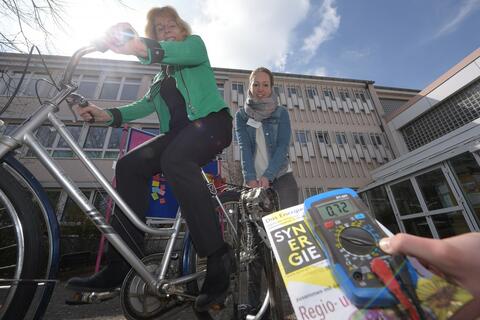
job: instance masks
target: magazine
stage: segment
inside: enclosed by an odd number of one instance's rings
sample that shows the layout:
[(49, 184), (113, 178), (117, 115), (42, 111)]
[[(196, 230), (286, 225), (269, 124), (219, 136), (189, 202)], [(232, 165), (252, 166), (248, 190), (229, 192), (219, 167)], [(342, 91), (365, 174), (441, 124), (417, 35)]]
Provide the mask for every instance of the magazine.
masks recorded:
[[(310, 231), (304, 219), (304, 206), (301, 204), (263, 217), (263, 222), (289, 296), (297, 318), (302, 320), (319, 319), (389, 319), (408, 318), (408, 314), (402, 313), (402, 308), (382, 309), (369, 309), (359, 310), (348, 299), (338, 286), (330, 270), (328, 259)], [(465, 290), (451, 284), (429, 272), (416, 261), (410, 260), (420, 276), (416, 290), (423, 309), (430, 319), (448, 319), (458, 311), (463, 305), (471, 300), (472, 296)]]

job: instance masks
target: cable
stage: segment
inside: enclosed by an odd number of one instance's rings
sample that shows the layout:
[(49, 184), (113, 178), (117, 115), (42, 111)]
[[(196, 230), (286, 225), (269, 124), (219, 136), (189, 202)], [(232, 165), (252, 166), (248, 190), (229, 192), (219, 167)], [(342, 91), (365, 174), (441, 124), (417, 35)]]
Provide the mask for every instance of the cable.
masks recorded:
[(23, 83), (24, 78), (29, 66), (33, 51), (35, 47), (36, 46), (32, 46), (28, 55), (26, 64), (21, 77), (17, 86), (7, 102), (2, 108), (0, 111), (0, 115), (4, 113), (7, 108), (9, 107), (13, 100), (16, 96), (20, 88)]
[(40, 96), (38, 90), (38, 83), (42, 81), (46, 82), (51, 85), (54, 86), (56, 86), (55, 83), (53, 83), (43, 78), (39, 78), (41, 79), (37, 79), (35, 83), (35, 92), (37, 99), (41, 105), (43, 103), (40, 98)]
[(33, 53), (33, 50), (36, 49), (41, 60), (43, 66), (50, 80), (44, 79), (38, 79), (35, 84), (35, 93), (38, 101), (42, 104), (38, 91), (38, 81), (44, 81), (55, 87), (58, 91), (60, 88), (56, 83), (47, 66), (42, 54), (37, 46), (33, 45), (30, 50), (28, 54), (27, 59), (24, 70), (23, 69), (22, 75), (14, 91), (7, 102), (0, 111), (0, 115), (6, 111), (13, 101), (13, 100), (17, 95), (23, 83), (24, 79), (29, 67)]

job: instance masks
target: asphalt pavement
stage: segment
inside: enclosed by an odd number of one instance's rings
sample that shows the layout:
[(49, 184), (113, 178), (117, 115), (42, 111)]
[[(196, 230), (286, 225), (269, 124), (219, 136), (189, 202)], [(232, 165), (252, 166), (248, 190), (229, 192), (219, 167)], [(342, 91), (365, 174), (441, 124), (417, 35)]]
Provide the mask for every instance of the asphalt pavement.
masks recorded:
[[(71, 291), (67, 290), (64, 282), (59, 282), (56, 286), (52, 297), (44, 317), (45, 320), (123, 320), (127, 319), (123, 315), (122, 309), (119, 296), (117, 296), (112, 299), (99, 303), (79, 305), (68, 305), (64, 302), (73, 296)], [(196, 317), (192, 310), (191, 304), (186, 304), (177, 307), (158, 318), (160, 320), (185, 320), (196, 319)]]

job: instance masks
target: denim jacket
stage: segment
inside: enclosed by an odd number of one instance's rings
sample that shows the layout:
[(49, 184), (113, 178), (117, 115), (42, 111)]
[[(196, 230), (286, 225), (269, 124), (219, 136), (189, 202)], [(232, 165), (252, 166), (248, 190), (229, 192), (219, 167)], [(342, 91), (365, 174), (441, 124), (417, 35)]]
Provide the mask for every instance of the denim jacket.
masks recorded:
[[(289, 162), (288, 153), (291, 136), (291, 128), (289, 116), (287, 109), (280, 105), (270, 117), (262, 121), (262, 125), (269, 159), (267, 169), (263, 174), (270, 182), (276, 178), (281, 176), (287, 172)], [(245, 181), (256, 180), (257, 176), (255, 170), (254, 161), (256, 150), (256, 128), (246, 124), (249, 118), (243, 108), (240, 108), (235, 115), (235, 129), (240, 149), (242, 171)]]

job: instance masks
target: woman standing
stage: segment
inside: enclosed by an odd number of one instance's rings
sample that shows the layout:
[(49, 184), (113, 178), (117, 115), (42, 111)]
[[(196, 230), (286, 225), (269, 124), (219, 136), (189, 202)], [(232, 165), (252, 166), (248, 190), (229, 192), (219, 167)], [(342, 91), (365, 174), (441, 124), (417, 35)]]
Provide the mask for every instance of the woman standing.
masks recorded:
[[(261, 67), (254, 70), (250, 75), (248, 96), (243, 107), (238, 110), (235, 116), (235, 129), (240, 148), (241, 162), (244, 183), (250, 187), (272, 187), (278, 194), (281, 210), (298, 204), (298, 188), (289, 162), (288, 153), (291, 137), (291, 126), (288, 112), (286, 108), (277, 105), (276, 97), (272, 93), (274, 81), (272, 72), (266, 68)], [(260, 288), (261, 272), (263, 268), (263, 261), (257, 259), (249, 265), (249, 307), (256, 309), (260, 302)]]
[[(145, 213), (148, 208), (149, 180), (153, 175), (162, 172), (167, 178), (180, 205), (198, 255), (207, 258), (207, 275), (195, 306), (200, 311), (206, 310), (215, 303), (222, 303), (228, 289), (232, 263), (231, 250), (223, 240), (218, 219), (206, 184), (201, 174), (201, 167), (206, 164), (231, 143), (232, 119), (224, 100), (220, 97), (204, 43), (198, 35), (191, 35), (190, 27), (178, 14), (173, 7), (152, 8), (147, 15), (146, 38), (140, 38), (129, 23), (119, 23), (108, 30), (106, 41), (109, 49), (117, 53), (137, 56), (143, 64), (161, 63), (162, 67), (154, 78), (149, 90), (143, 98), (125, 106), (104, 110), (92, 104), (76, 111), (86, 121), (103, 122), (116, 128), (127, 122), (144, 117), (155, 112), (159, 119), (160, 135), (136, 148), (118, 161), (116, 168), (117, 191), (138, 216), (145, 220)], [(107, 256), (107, 266), (92, 277), (70, 279), (66, 287), (80, 291), (92, 291), (111, 290), (121, 284), (130, 267), (114, 248), (110, 247)], [(134, 227), (120, 210), (116, 210), (112, 224), (114, 228), (137, 255), (143, 256), (144, 234)], [(120, 40), (126, 33), (127, 41)]]

